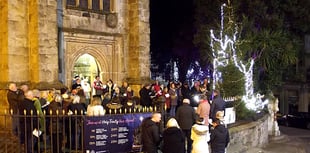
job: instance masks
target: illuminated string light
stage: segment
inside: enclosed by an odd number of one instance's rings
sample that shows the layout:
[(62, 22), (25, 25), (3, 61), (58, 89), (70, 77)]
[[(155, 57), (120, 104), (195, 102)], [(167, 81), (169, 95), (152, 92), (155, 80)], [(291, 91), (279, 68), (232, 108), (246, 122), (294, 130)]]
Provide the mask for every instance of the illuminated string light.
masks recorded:
[[(220, 35), (218, 39), (214, 34), (214, 32), (211, 28), (210, 33), (211, 40), (210, 44), (212, 52), (213, 58), (213, 88), (214, 90), (220, 79), (220, 73), (217, 68), (221, 66), (225, 68), (228, 64), (230, 59), (229, 54), (230, 52), (232, 55), (232, 60), (234, 64), (238, 69), (244, 76), (245, 82), (244, 86), (245, 90), (245, 94), (242, 99), (246, 103), (246, 107), (252, 110), (257, 110), (262, 109), (265, 102), (262, 102), (261, 98), (262, 98), (260, 94), (254, 95), (253, 72), (254, 63), (255, 63), (254, 59), (252, 58), (245, 62), (239, 59), (239, 58), (236, 52), (236, 48), (235, 43), (237, 40), (237, 36), (238, 32), (236, 24), (235, 26), (235, 30), (233, 34), (233, 36), (223, 35), (224, 27), (224, 8), (227, 4), (223, 4), (222, 6), (221, 4), (221, 20)], [(215, 49), (215, 45), (219, 45), (219, 47)]]

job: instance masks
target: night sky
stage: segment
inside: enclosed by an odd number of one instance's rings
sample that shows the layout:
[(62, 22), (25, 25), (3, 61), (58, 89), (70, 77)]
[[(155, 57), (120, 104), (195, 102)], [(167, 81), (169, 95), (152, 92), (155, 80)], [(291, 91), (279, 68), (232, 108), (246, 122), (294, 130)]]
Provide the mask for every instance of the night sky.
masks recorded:
[[(191, 0), (150, 0), (150, 13), (151, 45), (152, 61), (156, 63), (160, 63), (165, 62), (171, 58), (172, 52), (178, 48), (183, 45), (192, 45), (192, 39), (193, 33), (192, 29), (193, 23), (193, 5)], [(182, 54), (182, 50), (181, 52), (179, 48), (177, 52)]]

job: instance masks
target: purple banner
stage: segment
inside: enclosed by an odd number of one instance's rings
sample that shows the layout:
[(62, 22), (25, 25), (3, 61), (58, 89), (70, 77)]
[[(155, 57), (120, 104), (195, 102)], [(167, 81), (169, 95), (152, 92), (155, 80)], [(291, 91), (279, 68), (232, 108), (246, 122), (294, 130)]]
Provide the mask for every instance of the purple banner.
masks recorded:
[(85, 118), (84, 127), (84, 137), (85, 147), (86, 153), (126, 153), (132, 150), (133, 139), (134, 135), (134, 131), (141, 123), (144, 118), (151, 116), (151, 113), (140, 113), (136, 114), (129, 114), (109, 115), (97, 117), (89, 117), (89, 116)]

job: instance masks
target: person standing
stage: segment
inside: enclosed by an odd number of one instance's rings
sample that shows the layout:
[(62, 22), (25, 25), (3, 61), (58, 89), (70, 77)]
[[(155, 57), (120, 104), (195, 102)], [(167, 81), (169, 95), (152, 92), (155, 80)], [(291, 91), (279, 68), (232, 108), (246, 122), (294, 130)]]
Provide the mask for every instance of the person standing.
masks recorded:
[(207, 96), (205, 95), (201, 95), (200, 102), (196, 111), (196, 113), (200, 116), (198, 117), (204, 118), (205, 122), (205, 126), (206, 124), (208, 127), (209, 123), (209, 117), (210, 109), (210, 105), (207, 99)]
[(164, 87), (163, 90), (163, 95), (165, 99), (165, 108), (164, 108), (167, 113), (170, 111), (170, 107), (171, 101), (170, 96), (168, 91), (168, 87)]
[(112, 79), (108, 79), (110, 80), (107, 80), (106, 84), (106, 88), (105, 91), (106, 89), (105, 98), (109, 98), (107, 99), (111, 100), (114, 94), (115, 90), (114, 90), (116, 86), (117, 85), (113, 83)]
[(18, 108), (18, 104), (22, 102), (24, 97), (21, 91), (17, 89), (17, 87), (15, 83), (10, 83), (9, 85), (9, 89), (7, 93), (7, 97), (9, 105), (10, 112), (12, 116), (12, 134), (16, 136), (18, 136), (19, 120), (17, 116), (19, 113)]
[(187, 98), (185, 99), (191, 99), (191, 97), (190, 93), (191, 95), (190, 91), (191, 93), (190, 88), (187, 82), (186, 82), (182, 85), (181, 90), (181, 92), (183, 96), (183, 99)]
[(85, 79), (83, 80), (81, 85), (84, 92), (84, 93), (86, 100), (86, 104), (87, 106), (90, 102), (91, 88), (89, 82), (88, 84), (88, 79)]
[(82, 87), (81, 83), (81, 79), (78, 78), (74, 84), (72, 85), (71, 90), (77, 89)]
[(71, 141), (72, 149), (80, 149), (81, 145), (82, 132), (82, 128), (83, 116), (81, 115), (85, 115), (86, 110), (86, 106), (85, 104), (80, 102), (80, 97), (76, 95), (73, 100), (71, 104), (68, 107), (69, 112), (68, 115), (71, 115)]
[(225, 150), (230, 140), (228, 129), (222, 124), (221, 123), (220, 119), (216, 118), (213, 122), (212, 124), (214, 129), (212, 130), (211, 131), (211, 136), (210, 140), (211, 146), (211, 153), (225, 153)]
[(21, 134), (20, 135), (20, 142), (21, 144), (25, 144), (25, 151), (27, 151), (27, 153), (32, 153), (32, 150), (36, 150), (35, 145), (37, 142), (37, 138), (32, 134), (33, 130), (38, 129), (37, 114), (36, 108), (35, 108), (33, 99), (34, 97), (33, 93), (31, 90), (27, 90), (24, 94), (25, 95), (25, 99), (18, 105), (19, 111), (21, 115), (20, 119), (19, 120)]
[(175, 116), (177, 104), (178, 98), (177, 92), (176, 88), (175, 83), (171, 83), (170, 86), (169, 93), (171, 101), (169, 102), (171, 102), (170, 107), (170, 115), (171, 117)]
[(126, 94), (127, 89), (129, 86), (127, 81), (123, 81), (122, 84), (122, 86), (120, 88), (120, 92), (122, 95)]
[(105, 111), (101, 103), (101, 101), (99, 97), (94, 97), (93, 100), (92, 100), (90, 105), (88, 105), (87, 110), (87, 115), (90, 116), (101, 116), (105, 115)]
[(206, 78), (204, 79), (202, 84), (207, 91), (208, 93), (210, 90), (210, 85), (208, 79), (209, 78)]
[[(163, 135), (163, 145), (162, 149), (163, 153), (185, 153), (185, 139), (184, 135), (177, 122), (175, 118), (170, 118), (167, 123), (167, 128), (164, 130)], [(174, 144), (173, 145), (173, 146), (170, 145)]]
[(45, 132), (45, 115), (43, 113), (41, 105), (40, 100), (39, 100), (41, 95), (40, 91), (38, 89), (34, 89), (33, 91), (32, 89), (34, 97), (33, 99), (35, 108), (36, 108), (38, 115), (39, 119), (38, 117), (39, 121), (40, 129), (42, 132)]
[(162, 90), (160, 86), (160, 84), (158, 80), (156, 80), (153, 86), (154, 88), (155, 95), (157, 98), (161, 96), (162, 96)]
[(204, 124), (204, 118), (200, 118), (195, 122), (197, 123), (193, 125), (191, 133), (191, 138), (193, 141), (193, 146), (192, 153), (209, 153), (208, 141), (210, 140), (209, 127)]
[(62, 153), (62, 149), (63, 133), (63, 117), (60, 116), (64, 115), (62, 109), (62, 105), (61, 105), (63, 100), (61, 96), (62, 95), (56, 94), (53, 99), (48, 108), (48, 113), (49, 111), (51, 116), (50, 119), (49, 130), (51, 134), (51, 138), (52, 144), (51, 149), (52, 153)]
[(211, 105), (211, 109), (210, 112), (212, 120), (215, 120), (216, 118), (216, 113), (219, 111), (224, 111), (225, 109), (225, 102), (220, 95), (220, 91), (218, 90), (214, 90), (213, 95), (214, 96), (213, 101)]
[(102, 82), (103, 81), (101, 81), (99, 76), (97, 76), (96, 75), (95, 80), (93, 84), (95, 94), (94, 92), (94, 95), (98, 97), (102, 98), (103, 92), (104, 92), (103, 89), (104, 91), (104, 86)]
[(192, 127), (196, 120), (196, 116), (194, 108), (191, 106), (190, 105), (190, 100), (188, 99), (184, 99), (183, 101), (183, 105), (181, 105), (178, 109), (176, 113), (176, 119), (178, 122), (186, 138), (187, 153), (190, 153), (192, 148), (191, 130)]
[(157, 150), (160, 143), (160, 129), (158, 124), (161, 120), (161, 114), (158, 112), (154, 112), (151, 117), (145, 119), (142, 123), (142, 151), (145, 153), (157, 153)]
[(150, 107), (152, 104), (151, 93), (151, 89), (150, 91), (151, 85), (149, 84), (147, 82), (139, 92), (140, 98), (140, 102), (141, 106), (146, 107)]

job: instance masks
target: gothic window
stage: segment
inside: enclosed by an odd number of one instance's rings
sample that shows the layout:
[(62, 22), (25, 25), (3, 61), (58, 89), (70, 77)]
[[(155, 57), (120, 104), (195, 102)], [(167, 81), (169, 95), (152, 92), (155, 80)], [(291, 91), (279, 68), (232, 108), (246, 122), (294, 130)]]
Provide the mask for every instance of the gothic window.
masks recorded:
[(106, 12), (110, 12), (110, 0), (102, 0), (103, 2), (103, 11)]
[(92, 10), (99, 11), (100, 9), (100, 0), (92, 0)]
[(71, 9), (86, 10), (93, 12), (102, 13), (102, 12), (107, 13), (115, 12), (114, 11), (114, 1), (116, 0), (66, 0), (66, 3), (67, 9)]
[(79, 0), (79, 7), (83, 9), (88, 9), (88, 0)]
[(68, 0), (66, 1), (68, 6), (76, 6), (76, 0)]

